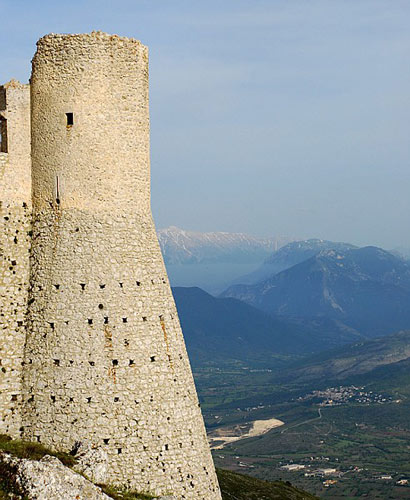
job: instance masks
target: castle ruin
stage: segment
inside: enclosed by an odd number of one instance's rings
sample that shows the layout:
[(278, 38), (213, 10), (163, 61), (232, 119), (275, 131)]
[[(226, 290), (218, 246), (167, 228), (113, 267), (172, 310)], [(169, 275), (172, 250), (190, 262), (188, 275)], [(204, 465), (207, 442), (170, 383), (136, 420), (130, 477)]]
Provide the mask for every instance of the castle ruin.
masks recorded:
[(108, 457), (108, 482), (157, 495), (171, 493), (182, 499), (217, 500), (221, 498), (179, 321), (152, 220), (150, 198), (148, 76), (148, 49), (136, 40), (96, 32), (79, 35), (47, 35), (38, 41), (29, 86), (12, 81), (0, 88), (0, 336), (0, 433), (42, 443), (56, 450), (70, 451), (82, 440), (105, 450)]

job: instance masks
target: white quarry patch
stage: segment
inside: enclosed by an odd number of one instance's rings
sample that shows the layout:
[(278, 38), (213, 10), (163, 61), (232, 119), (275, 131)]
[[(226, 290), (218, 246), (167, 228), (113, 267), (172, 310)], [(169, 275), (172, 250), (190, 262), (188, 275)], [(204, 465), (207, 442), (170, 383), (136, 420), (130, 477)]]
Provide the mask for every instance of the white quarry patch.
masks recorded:
[(219, 435), (216, 433), (209, 437), (211, 449), (220, 449), (224, 448), (227, 444), (247, 438), (259, 436), (265, 434), (271, 430), (277, 427), (284, 425), (284, 422), (276, 418), (272, 418), (267, 420), (255, 420), (252, 424), (248, 432), (244, 433), (245, 434), (240, 433), (240, 429), (237, 429), (238, 432), (237, 435)]

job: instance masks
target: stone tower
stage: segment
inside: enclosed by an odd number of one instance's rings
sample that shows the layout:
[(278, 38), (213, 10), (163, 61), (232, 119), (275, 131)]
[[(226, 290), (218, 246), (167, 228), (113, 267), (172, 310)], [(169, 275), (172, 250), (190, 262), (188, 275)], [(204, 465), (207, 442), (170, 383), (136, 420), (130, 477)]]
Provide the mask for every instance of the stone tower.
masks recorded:
[[(87, 441), (106, 452), (109, 464), (107, 482), (155, 494), (172, 493), (180, 498), (196, 500), (221, 499), (178, 317), (152, 220), (150, 205), (148, 77), (148, 50), (136, 40), (94, 32), (82, 35), (48, 35), (40, 40), (33, 61), (31, 84), (31, 130), (32, 232), (27, 327), (24, 335), (25, 318), (19, 307), (5, 307), (7, 338), (16, 338), (15, 351), (6, 345), (7, 364), (15, 369), (15, 380), (5, 381), (11, 386), (1, 411), (9, 419), (12, 406), (20, 403), (21, 413), (15, 425), (7, 424), (9, 433), (21, 431), (24, 438), (43, 443), (55, 449), (72, 450), (78, 442)], [(19, 272), (14, 263), (13, 230), (24, 236), (26, 210), (31, 211), (28, 178), (23, 190), (10, 196), (14, 222), (7, 221), (11, 237), (1, 240), (5, 247), (2, 257), (2, 285), (9, 293), (0, 297), (3, 302), (25, 304), (27, 266)], [(9, 162), (15, 162), (25, 180), (29, 148), (27, 109), (27, 87), (17, 87), (16, 119), (21, 123), (20, 141), (8, 140)], [(19, 237), (21, 257), (27, 259), (27, 243)], [(12, 132), (12, 111), (7, 110), (8, 130)], [(23, 338), (25, 342), (22, 378), (21, 369)], [(21, 181), (14, 175), (9, 182), (15, 185)], [(15, 266), (16, 277), (9, 275)], [(16, 147), (16, 159), (10, 153)]]

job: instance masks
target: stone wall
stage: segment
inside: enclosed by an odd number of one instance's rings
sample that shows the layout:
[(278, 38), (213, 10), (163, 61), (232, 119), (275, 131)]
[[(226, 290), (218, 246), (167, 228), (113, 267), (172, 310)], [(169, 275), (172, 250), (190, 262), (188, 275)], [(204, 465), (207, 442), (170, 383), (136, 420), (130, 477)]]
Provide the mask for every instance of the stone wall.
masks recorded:
[(24, 436), (58, 449), (72, 450), (79, 441), (88, 440), (105, 450), (109, 459), (109, 482), (157, 494), (173, 493), (181, 498), (214, 500), (221, 499), (177, 313), (156, 236), (150, 208), (148, 79), (148, 50), (137, 41), (99, 33), (87, 35), (49, 35), (40, 40), (33, 62), (32, 86), (33, 237), (31, 267), (31, 288), (25, 366)]
[(31, 219), (30, 134), (30, 87), (13, 81), (0, 88), (0, 113), (7, 128), (7, 153), (0, 153), (0, 340), (0, 432), (16, 437), (21, 435), (22, 374), (24, 351), (29, 270), (30, 227)]

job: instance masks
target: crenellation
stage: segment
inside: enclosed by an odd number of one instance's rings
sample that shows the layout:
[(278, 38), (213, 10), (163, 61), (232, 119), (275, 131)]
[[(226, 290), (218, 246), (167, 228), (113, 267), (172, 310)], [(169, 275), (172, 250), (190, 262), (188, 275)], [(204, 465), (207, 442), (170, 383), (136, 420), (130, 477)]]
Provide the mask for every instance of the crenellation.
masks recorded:
[(180, 498), (214, 500), (221, 499), (178, 317), (156, 235), (150, 207), (149, 113), (148, 98), (148, 50), (139, 41), (98, 32), (74, 35), (47, 35), (37, 42), (30, 87), (13, 81), (5, 85), (2, 116), (7, 122), (7, 153), (0, 153), (1, 199), (0, 280), (1, 322), (0, 389), (1, 432), (37, 441), (59, 450), (72, 451), (83, 440), (103, 449), (109, 459), (106, 482), (156, 494), (172, 493)]

